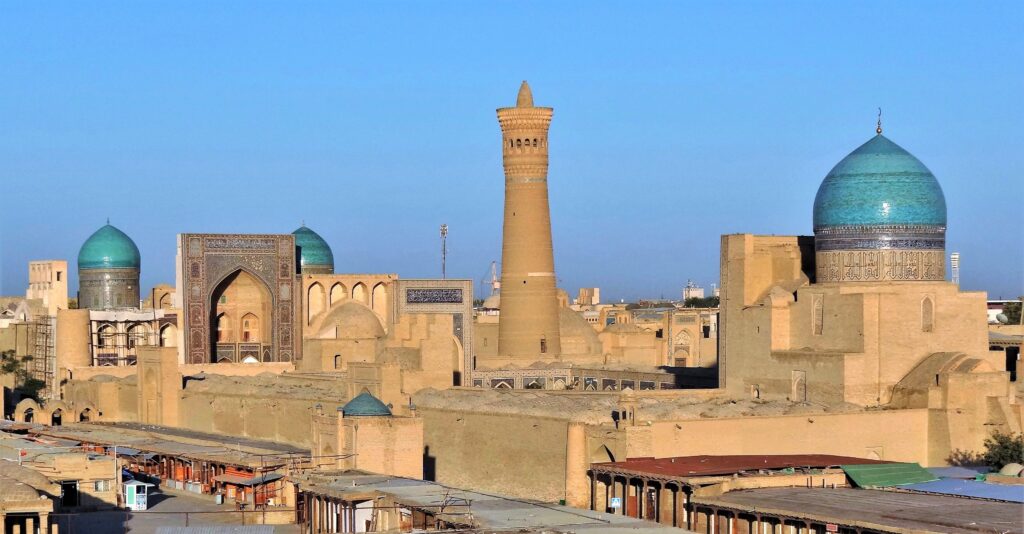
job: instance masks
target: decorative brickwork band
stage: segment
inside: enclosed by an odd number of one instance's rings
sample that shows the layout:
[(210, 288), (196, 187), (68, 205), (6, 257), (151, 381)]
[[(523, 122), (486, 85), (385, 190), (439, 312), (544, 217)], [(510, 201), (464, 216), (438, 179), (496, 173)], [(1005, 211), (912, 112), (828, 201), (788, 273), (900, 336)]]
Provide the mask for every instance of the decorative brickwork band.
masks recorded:
[(893, 250), (866, 250), (820, 251), (816, 253), (816, 274), (818, 283), (838, 282), (909, 281), (940, 281), (945, 279), (945, 261), (944, 250)]
[(815, 228), (815, 251), (870, 250), (945, 250), (945, 227), (936, 225), (896, 225), (866, 226), (821, 226)]

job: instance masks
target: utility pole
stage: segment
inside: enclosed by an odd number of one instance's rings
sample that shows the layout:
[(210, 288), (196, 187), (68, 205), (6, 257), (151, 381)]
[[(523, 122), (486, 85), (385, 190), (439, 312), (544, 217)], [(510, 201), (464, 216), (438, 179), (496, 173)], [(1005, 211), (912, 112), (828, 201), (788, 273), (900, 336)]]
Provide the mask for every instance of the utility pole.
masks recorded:
[(441, 263), (442, 279), (446, 279), (446, 239), (448, 232), (448, 224), (441, 224), (440, 228), (441, 248), (441, 257), (442, 261)]

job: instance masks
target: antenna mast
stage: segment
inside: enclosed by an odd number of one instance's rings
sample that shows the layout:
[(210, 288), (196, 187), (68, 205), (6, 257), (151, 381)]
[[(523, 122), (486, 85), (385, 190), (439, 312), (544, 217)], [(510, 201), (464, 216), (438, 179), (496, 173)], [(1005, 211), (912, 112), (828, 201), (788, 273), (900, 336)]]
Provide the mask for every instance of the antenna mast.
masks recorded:
[(446, 239), (448, 232), (448, 224), (441, 224), (440, 228), (441, 248), (441, 269), (442, 279), (446, 279), (446, 255), (447, 251), (446, 246)]

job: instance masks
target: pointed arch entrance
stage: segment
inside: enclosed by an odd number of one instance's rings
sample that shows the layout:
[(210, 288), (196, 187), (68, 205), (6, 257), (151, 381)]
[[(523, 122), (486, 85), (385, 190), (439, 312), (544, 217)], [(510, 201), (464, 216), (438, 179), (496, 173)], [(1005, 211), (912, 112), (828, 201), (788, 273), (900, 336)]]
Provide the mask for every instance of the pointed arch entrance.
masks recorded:
[(263, 340), (261, 333), (272, 331), (271, 319), (273, 312), (273, 297), (270, 290), (263, 281), (244, 269), (237, 269), (228, 275), (215, 287), (211, 297), (211, 332), (212, 362), (239, 362), (248, 357), (259, 360), (264, 351), (264, 344), (268, 349), (270, 344)]

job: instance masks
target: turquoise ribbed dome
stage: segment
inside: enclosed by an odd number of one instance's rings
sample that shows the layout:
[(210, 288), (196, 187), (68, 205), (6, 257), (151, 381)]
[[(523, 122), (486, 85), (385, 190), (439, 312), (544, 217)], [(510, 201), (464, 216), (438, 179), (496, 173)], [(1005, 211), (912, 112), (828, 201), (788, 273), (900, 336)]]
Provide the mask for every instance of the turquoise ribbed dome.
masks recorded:
[(112, 225), (107, 224), (91, 235), (81, 247), (78, 257), (78, 269), (140, 268), (141, 260), (139, 250), (130, 237)]
[(332, 251), (328, 244), (319, 234), (303, 225), (293, 232), (296, 244), (300, 249), (300, 263), (303, 268), (310, 267), (314, 267), (329, 268), (333, 273), (334, 265), (334, 260)]
[(901, 147), (879, 134), (856, 149), (837, 164), (829, 173), (819, 187), (815, 201), (813, 218), (815, 231), (823, 227), (842, 226), (911, 225), (946, 226), (946, 206), (942, 190), (937, 180), (922, 162)]
[(341, 408), (343, 415), (347, 417), (358, 416), (392, 416), (391, 410), (378, 399), (365, 390), (350, 401)]

